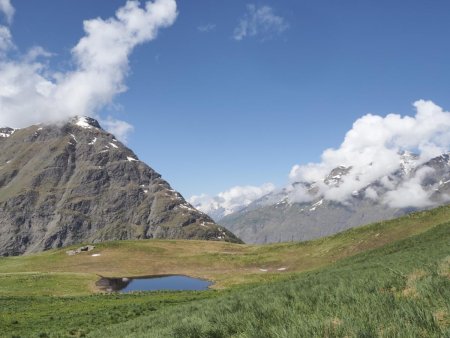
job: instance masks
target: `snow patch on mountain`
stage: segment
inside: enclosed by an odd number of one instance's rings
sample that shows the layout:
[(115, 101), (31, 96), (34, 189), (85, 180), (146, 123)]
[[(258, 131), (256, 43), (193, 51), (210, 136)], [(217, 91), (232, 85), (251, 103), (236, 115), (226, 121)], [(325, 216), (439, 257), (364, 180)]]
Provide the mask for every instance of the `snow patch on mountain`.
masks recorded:
[(3, 127), (5, 128), (0, 128), (0, 137), (3, 138), (8, 138), (15, 133), (17, 129), (10, 128), (8, 127)]

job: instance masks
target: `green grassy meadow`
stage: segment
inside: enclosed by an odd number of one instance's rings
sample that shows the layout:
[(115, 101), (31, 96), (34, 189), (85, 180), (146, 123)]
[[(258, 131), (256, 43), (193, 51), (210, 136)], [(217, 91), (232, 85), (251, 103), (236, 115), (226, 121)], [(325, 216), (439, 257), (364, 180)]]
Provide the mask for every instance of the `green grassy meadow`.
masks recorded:
[[(217, 242), (183, 241), (131, 241), (104, 243), (96, 247), (96, 251), (68, 257), (63, 250), (55, 250), (33, 255), (0, 259), (0, 337), (78, 337), (82, 336), (103, 337), (207, 337), (450, 337), (450, 207), (442, 207), (392, 220), (350, 230), (331, 237), (303, 243), (286, 243), (267, 245), (242, 245)], [(216, 283), (213, 290), (202, 292), (143, 292), (131, 294), (102, 294), (94, 287), (99, 275), (113, 277), (156, 275), (157, 274), (181, 274), (210, 279)], [(101, 257), (92, 257), (91, 253), (100, 253)]]
[(92, 332), (91, 337), (307, 337), (450, 337), (450, 224), (445, 224), (427, 232), (367, 253), (361, 254), (317, 271), (304, 273), (285, 281), (279, 281), (232, 292), (212, 300), (197, 301), (174, 308), (168, 308), (148, 316)]

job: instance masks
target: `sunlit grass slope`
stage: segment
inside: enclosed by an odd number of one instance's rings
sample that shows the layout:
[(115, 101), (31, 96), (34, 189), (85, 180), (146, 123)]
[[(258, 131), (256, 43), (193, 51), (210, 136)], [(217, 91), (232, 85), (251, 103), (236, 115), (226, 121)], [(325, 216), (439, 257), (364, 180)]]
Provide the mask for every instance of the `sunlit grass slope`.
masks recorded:
[[(442, 207), (401, 218), (351, 230), (331, 237), (304, 243), (288, 243), (259, 246), (193, 241), (137, 241), (105, 243), (98, 246), (93, 253), (101, 253), (100, 257), (91, 257), (92, 252), (68, 257), (63, 249), (34, 255), (0, 259), (0, 336), (40, 337), (77, 337), (89, 334), (95, 337), (111, 336), (160, 337), (357, 337), (445, 337), (449, 336), (450, 290), (450, 207)], [(215, 280), (218, 290), (202, 292), (165, 292), (126, 294), (96, 294), (94, 283), (98, 278), (97, 274), (116, 277), (161, 274), (185, 274)]]
[(306, 272), (288, 280), (262, 284), (257, 287), (234, 291), (213, 300), (198, 301), (162, 311), (124, 323), (119, 324), (91, 333), (93, 337), (260, 337), (450, 337), (450, 223), (445, 223), (426, 232), (344, 260), (314, 272)]

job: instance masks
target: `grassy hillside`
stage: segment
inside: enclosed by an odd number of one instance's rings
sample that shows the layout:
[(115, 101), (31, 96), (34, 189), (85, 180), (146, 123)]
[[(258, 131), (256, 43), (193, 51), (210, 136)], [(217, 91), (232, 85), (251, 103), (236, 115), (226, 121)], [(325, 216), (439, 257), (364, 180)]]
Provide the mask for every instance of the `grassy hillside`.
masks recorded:
[[(324, 239), (302, 243), (288, 243), (260, 246), (198, 241), (130, 241), (106, 243), (98, 246), (93, 253), (100, 253), (101, 257), (91, 257), (92, 252), (68, 257), (63, 249), (34, 255), (0, 259), (0, 327), (7, 336), (82, 336), (90, 332), (94, 336), (134, 336), (223, 337), (291, 337), (301, 332), (303, 336), (437, 336), (449, 335), (450, 219), (450, 207), (444, 207), (393, 220), (355, 229)], [(98, 278), (97, 274), (114, 277), (160, 274), (184, 274), (211, 279), (216, 282), (216, 290), (204, 292), (162, 292), (125, 295), (117, 294), (109, 295), (97, 294), (93, 284)], [(282, 266), (286, 271), (278, 271)]]
[(316, 272), (305, 273), (286, 281), (265, 284), (251, 289), (236, 291), (213, 300), (197, 301), (188, 305), (165, 309), (152, 315), (92, 332), (91, 337), (297, 337), (450, 337), (450, 224), (446, 223), (427, 232), (345, 260)]

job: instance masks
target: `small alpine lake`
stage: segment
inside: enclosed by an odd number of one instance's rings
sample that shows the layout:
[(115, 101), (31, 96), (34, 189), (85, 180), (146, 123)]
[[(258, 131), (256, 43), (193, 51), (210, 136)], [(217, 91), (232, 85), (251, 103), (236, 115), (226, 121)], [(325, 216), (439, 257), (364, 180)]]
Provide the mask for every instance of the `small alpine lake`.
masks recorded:
[(209, 281), (201, 279), (180, 275), (166, 275), (162, 276), (135, 277), (131, 278), (109, 278), (103, 277), (95, 283), (100, 290), (108, 292), (118, 292), (125, 293), (139, 291), (198, 291), (207, 290), (213, 283)]

